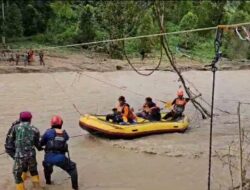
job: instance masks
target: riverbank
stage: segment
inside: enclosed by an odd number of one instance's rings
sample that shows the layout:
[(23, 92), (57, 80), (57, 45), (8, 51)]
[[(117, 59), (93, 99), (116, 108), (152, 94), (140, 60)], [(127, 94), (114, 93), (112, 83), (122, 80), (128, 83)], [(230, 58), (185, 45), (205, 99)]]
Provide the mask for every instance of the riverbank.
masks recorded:
[[(99, 72), (107, 72), (123, 70), (126, 71), (132, 70), (127, 61), (125, 60), (110, 59), (107, 54), (101, 54), (88, 52), (81, 52), (83, 53), (59, 54), (53, 53), (45, 54), (45, 62), (46, 66), (40, 66), (39, 59), (37, 55), (31, 65), (25, 67), (23, 61), (20, 61), (17, 67), (15, 61), (11, 62), (7, 61), (0, 61), (0, 74), (9, 73), (39, 73), (62, 72), (82, 72), (86, 71)], [(202, 71), (210, 69), (204, 65), (211, 64), (209, 63), (202, 63), (196, 60), (190, 59), (186, 57), (177, 57), (177, 65), (181, 71), (198, 70)], [(219, 70), (250, 70), (250, 60), (231, 60), (223, 59), (219, 65)], [(159, 61), (159, 57), (148, 57), (143, 61), (139, 58), (134, 58), (130, 60), (136, 68), (146, 73), (150, 72), (155, 68)], [(160, 71), (173, 71), (173, 70), (166, 57), (164, 55), (161, 65), (158, 69)]]

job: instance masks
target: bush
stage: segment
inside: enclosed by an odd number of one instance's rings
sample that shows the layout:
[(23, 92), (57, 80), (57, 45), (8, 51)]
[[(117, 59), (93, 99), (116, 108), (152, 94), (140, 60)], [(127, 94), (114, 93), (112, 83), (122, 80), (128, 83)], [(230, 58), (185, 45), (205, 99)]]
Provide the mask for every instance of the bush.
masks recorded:
[(77, 36), (78, 42), (89, 42), (94, 40), (96, 36), (96, 32), (94, 25), (94, 9), (91, 5), (88, 5), (84, 6), (82, 11), (81, 13), (79, 29)]
[[(151, 9), (149, 9), (146, 13), (142, 19), (141, 23), (138, 28), (137, 33), (137, 35), (145, 35), (155, 33), (155, 28), (152, 16), (151, 16), (153, 13)], [(154, 46), (154, 38), (143, 38), (139, 40), (139, 43), (137, 47), (138, 48), (139, 48), (141, 52), (142, 50), (146, 53), (150, 53), (152, 50)]]
[[(196, 28), (196, 27), (198, 23), (198, 19), (197, 15), (193, 14), (192, 12), (188, 12), (181, 20), (180, 25), (180, 29), (184, 30), (188, 30)], [(197, 34), (190, 33), (186, 33), (185, 35), (184, 33), (184, 38), (181, 38), (181, 44), (179, 44), (187, 49), (189, 49), (195, 45)]]
[(32, 41), (34, 41), (38, 43), (43, 44), (47, 42), (47, 37), (43, 34), (40, 34), (36, 35), (32, 37)]
[(5, 33), (7, 37), (21, 37), (23, 34), (22, 17), (21, 11), (18, 6), (14, 3), (13, 3), (7, 8), (6, 15), (6, 28)]

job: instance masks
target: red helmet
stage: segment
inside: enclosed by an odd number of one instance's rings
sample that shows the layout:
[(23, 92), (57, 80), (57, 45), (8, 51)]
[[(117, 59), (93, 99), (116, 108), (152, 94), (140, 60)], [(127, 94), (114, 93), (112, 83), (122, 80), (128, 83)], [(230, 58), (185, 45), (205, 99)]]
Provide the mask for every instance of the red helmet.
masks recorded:
[(51, 126), (61, 126), (63, 123), (63, 121), (61, 117), (59, 116), (53, 116), (51, 120)]
[(31, 121), (32, 117), (32, 116), (31, 112), (27, 111), (24, 111), (20, 113), (20, 121)]
[(184, 96), (184, 91), (182, 90), (178, 90), (177, 92), (177, 96), (182, 97)]

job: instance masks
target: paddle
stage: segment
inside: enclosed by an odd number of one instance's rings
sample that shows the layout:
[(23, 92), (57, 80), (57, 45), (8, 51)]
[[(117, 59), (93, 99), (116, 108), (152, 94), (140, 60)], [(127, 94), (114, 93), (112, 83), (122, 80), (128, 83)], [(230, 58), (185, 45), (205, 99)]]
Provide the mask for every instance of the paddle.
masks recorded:
[[(160, 102), (165, 104), (165, 108), (168, 109), (172, 109), (173, 105), (172, 107), (172, 102), (171, 101), (167, 101), (157, 100)], [(193, 100), (203, 95), (201, 93), (196, 96), (191, 98), (190, 100)], [(164, 109), (163, 107), (162, 109)]]

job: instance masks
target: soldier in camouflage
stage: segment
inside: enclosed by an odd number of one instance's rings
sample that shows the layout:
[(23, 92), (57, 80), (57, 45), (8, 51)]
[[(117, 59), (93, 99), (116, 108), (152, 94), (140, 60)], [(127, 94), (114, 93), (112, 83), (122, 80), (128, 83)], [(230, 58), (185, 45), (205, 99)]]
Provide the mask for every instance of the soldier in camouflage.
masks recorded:
[(29, 170), (31, 177), (33, 183), (35, 187), (39, 187), (39, 178), (38, 174), (36, 157), (36, 153), (35, 146), (38, 150), (42, 150), (39, 144), (40, 133), (38, 129), (31, 125), (32, 114), (29, 112), (20, 112), (20, 121), (14, 122), (7, 135), (5, 147), (7, 153), (14, 159), (14, 163), (13, 172), (16, 184), (16, 190), (24, 190), (24, 180), (22, 177), (23, 172), (27, 172)]
[(12, 140), (12, 138), (11, 134), (14, 129), (15, 125), (16, 125), (20, 124), (20, 120), (15, 120), (17, 121), (13, 122), (7, 134), (5, 142), (5, 151), (14, 161), (15, 151), (15, 144)]

